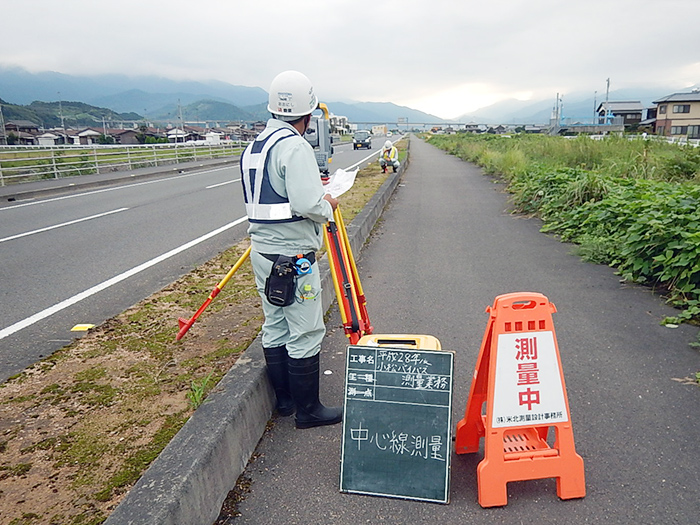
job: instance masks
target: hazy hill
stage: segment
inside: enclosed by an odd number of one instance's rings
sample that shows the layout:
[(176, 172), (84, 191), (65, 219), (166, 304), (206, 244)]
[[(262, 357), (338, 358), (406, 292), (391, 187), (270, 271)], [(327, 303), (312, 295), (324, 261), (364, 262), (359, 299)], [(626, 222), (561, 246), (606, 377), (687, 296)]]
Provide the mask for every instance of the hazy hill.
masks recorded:
[(446, 121), (436, 116), (425, 113), (421, 111), (387, 102), (359, 102), (355, 103), (333, 102), (327, 103), (329, 109), (333, 114), (346, 116), (350, 122), (361, 123), (377, 123), (396, 124), (399, 118), (405, 118), (412, 123), (433, 123), (438, 124)]
[[(218, 81), (198, 82), (174, 81), (157, 77), (128, 77), (124, 75), (72, 76), (53, 72), (31, 73), (20, 68), (9, 68), (0, 66), (0, 95), (5, 100), (14, 104), (28, 104), (32, 101), (78, 100), (101, 107), (111, 108), (115, 113), (134, 112), (152, 121), (172, 121), (179, 118), (179, 106), (186, 121), (199, 120), (266, 120), (269, 116), (266, 110), (268, 94), (259, 87), (238, 86)], [(398, 118), (407, 118), (412, 122), (442, 123), (442, 119), (413, 109), (389, 103), (361, 102), (357, 103), (337, 102), (327, 102), (331, 113), (347, 116), (351, 122), (396, 123)]]
[[(203, 99), (226, 101), (240, 107), (257, 104), (267, 100), (267, 93), (262, 88), (241, 86), (218, 81), (197, 82), (193, 81), (180, 81), (148, 76), (131, 77), (124, 75), (75, 76), (52, 72), (31, 73), (21, 68), (0, 66), (0, 96), (9, 102), (16, 104), (27, 104), (34, 100), (54, 101), (63, 100), (80, 100), (90, 104), (107, 105), (116, 111), (141, 113), (146, 109), (154, 109), (181, 99), (181, 103), (189, 103)], [(152, 95), (143, 99), (135, 90)], [(148, 105), (143, 104), (145, 100), (149, 101)], [(164, 101), (158, 106), (158, 100)]]
[(28, 105), (18, 105), (3, 103), (3, 114), (5, 121), (18, 120), (28, 120), (42, 127), (49, 128), (62, 126), (61, 115), (63, 115), (63, 122), (65, 126), (75, 128), (93, 126), (102, 126), (103, 119), (110, 122), (138, 120), (142, 117), (135, 113), (118, 113), (106, 108), (96, 107), (80, 102), (65, 101), (61, 102), (45, 102), (35, 101)]
[[(116, 111), (133, 111), (151, 118), (155, 115), (166, 112), (165, 108), (169, 106), (186, 105), (196, 102), (203, 99), (203, 95), (191, 93), (149, 93), (139, 89), (132, 89), (119, 93), (95, 98), (94, 103), (104, 107), (112, 108)], [(219, 102), (227, 102), (222, 99), (209, 98), (209, 100), (216, 100)]]
[[(480, 109), (473, 113), (460, 117), (460, 121), (466, 122), (514, 124), (544, 124), (549, 122), (552, 110), (556, 103), (556, 95), (554, 92), (550, 100), (530, 101), (506, 100)], [(646, 107), (653, 107), (653, 101), (670, 94), (680, 92), (690, 92), (692, 88), (677, 86), (653, 88), (622, 89), (610, 91), (608, 97), (609, 101), (639, 101)], [(596, 109), (605, 99), (605, 93), (577, 93), (563, 95), (563, 117), (577, 119), (594, 117), (594, 105)]]
[(204, 121), (221, 121), (222, 126), (229, 122), (242, 120), (246, 121), (255, 120), (248, 112), (234, 105), (224, 102), (203, 99), (185, 105), (169, 104), (161, 108), (155, 113), (147, 115), (149, 120), (160, 122), (171, 122), (178, 121), (180, 111), (185, 122)]

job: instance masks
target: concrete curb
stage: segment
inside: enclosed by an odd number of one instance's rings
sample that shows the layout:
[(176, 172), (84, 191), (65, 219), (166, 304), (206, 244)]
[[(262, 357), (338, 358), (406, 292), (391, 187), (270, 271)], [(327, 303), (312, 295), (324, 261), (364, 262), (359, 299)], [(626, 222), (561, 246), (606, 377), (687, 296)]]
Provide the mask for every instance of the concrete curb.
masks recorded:
[[(274, 394), (267, 378), (261, 340), (258, 336), (227, 374), (143, 475), (106, 521), (104, 525), (179, 525), (212, 524), (218, 516), (223, 502), (247, 464), (264, 432), (274, 406)], [(348, 236), (353, 252), (357, 257), (398, 183), (409, 162), (408, 155), (397, 173), (391, 175), (347, 228)], [(327, 260), (324, 256), (319, 262), (322, 279), (324, 312), (335, 301), (335, 293)]]

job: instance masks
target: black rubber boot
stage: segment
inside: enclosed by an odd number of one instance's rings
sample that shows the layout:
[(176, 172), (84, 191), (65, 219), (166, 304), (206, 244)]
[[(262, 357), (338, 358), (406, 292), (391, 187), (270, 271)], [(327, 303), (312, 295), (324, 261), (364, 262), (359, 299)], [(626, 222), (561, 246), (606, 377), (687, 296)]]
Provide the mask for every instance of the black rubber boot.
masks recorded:
[(289, 360), (289, 385), (296, 407), (296, 428), (302, 429), (336, 424), (342, 421), (342, 407), (325, 407), (319, 400), (319, 354), (308, 358)]
[(276, 410), (280, 416), (289, 416), (295, 413), (295, 405), (290, 392), (289, 383), (288, 365), (289, 357), (285, 346), (269, 348), (263, 348), (267, 367), (267, 373), (276, 395)]

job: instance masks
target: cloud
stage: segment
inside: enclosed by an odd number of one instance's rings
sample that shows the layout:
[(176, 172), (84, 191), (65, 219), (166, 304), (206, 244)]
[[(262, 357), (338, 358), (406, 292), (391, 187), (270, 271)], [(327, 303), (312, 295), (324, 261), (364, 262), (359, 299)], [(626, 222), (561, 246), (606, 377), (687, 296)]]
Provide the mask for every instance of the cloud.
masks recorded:
[(443, 116), (455, 116), (504, 98), (551, 96), (558, 92), (603, 90), (606, 78), (611, 77), (615, 86), (644, 86), (656, 83), (691, 85), (700, 81), (700, 66), (698, 62), (700, 3), (695, 0), (567, 0), (498, 0), (486, 1), (422, 0), (310, 0), (251, 2), (162, 0), (106, 2), (33, 0), (3, 8), (4, 45), (0, 51), (0, 64), (21, 66), (33, 71), (50, 70), (71, 74), (123, 73), (133, 75), (153, 74), (176, 79), (217, 80), (267, 89), (272, 78), (283, 69), (297, 69), (310, 76), (321, 98), (404, 103)]

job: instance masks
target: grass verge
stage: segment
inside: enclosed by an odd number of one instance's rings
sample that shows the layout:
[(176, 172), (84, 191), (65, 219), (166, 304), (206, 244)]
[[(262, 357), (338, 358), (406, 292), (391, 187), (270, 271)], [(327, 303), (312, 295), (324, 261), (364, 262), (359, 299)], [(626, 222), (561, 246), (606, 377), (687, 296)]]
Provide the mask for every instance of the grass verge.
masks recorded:
[[(178, 317), (190, 318), (249, 245), (245, 240), (72, 343), (0, 385), (0, 517), (9, 525), (39, 524), (94, 525), (102, 523), (153, 461), (258, 334), (263, 318), (249, 261), (244, 264), (183, 339), (176, 343)], [(349, 224), (386, 179), (376, 162), (359, 172), (353, 189), (341, 197), (344, 220)], [(405, 144), (398, 143), (405, 160)]]

